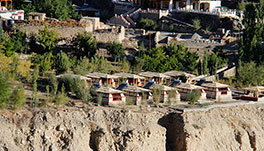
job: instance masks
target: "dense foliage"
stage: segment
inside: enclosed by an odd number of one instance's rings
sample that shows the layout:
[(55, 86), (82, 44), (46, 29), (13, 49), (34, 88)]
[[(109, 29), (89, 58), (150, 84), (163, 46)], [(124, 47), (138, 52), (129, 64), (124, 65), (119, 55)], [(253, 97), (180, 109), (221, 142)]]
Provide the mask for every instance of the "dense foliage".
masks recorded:
[(141, 49), (138, 55), (143, 61), (144, 59), (144, 64), (143, 69), (147, 71), (159, 72), (163, 72), (173, 70), (188, 70), (194, 72), (196, 72), (197, 67), (198, 63), (198, 56), (196, 53), (192, 53), (190, 52), (185, 48), (181, 45), (177, 45), (172, 43), (168, 46), (161, 48), (154, 48), (149, 50)]
[(121, 43), (113, 42), (109, 44), (108, 44), (107, 48), (108, 52), (112, 55), (115, 60), (115, 62), (118, 57), (123, 57), (125, 54), (124, 50), (125, 52), (125, 50), (122, 45)]
[(145, 18), (141, 18), (139, 21), (138, 26), (141, 28), (148, 30), (156, 30), (158, 27), (157, 22), (151, 19)]
[(8, 78), (5, 74), (1, 73), (0, 74), (0, 108), (6, 108), (7, 105), (9, 101), (9, 97), (11, 96), (11, 87), (10, 82)]
[(25, 10), (26, 14), (24, 15), (27, 17), (29, 12), (35, 12), (35, 11), (39, 12), (46, 13), (48, 17), (57, 18), (55, 19), (63, 20), (73, 18), (77, 18), (77, 12), (76, 14), (75, 9), (72, 5), (72, 4), (71, 0), (32, 0), (32, 3), (29, 3), (24, 0), (17, 0), (13, 2), (16, 9), (21, 9)]
[(69, 62), (69, 58), (66, 53), (65, 53), (61, 51), (59, 52), (61, 53), (58, 53), (55, 59), (56, 59), (55, 62), (56, 71), (58, 74), (67, 72), (69, 69), (71, 65), (70, 60)]
[(82, 33), (78, 33), (78, 35), (74, 38), (73, 43), (75, 51), (75, 55), (79, 58), (83, 57), (84, 56), (88, 57), (89, 58), (93, 57), (96, 53), (97, 47), (97, 42), (92, 36), (92, 35), (86, 32)]

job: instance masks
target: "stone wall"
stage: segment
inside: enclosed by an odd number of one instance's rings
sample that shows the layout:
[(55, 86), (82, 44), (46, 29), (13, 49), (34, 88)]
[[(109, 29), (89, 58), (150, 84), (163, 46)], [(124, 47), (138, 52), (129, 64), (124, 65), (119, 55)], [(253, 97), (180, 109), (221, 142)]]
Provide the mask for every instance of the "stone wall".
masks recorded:
[(125, 38), (125, 29), (122, 25), (121, 27), (112, 28), (112, 29), (103, 30), (99, 30), (94, 32), (93, 35), (99, 43), (104, 43), (115, 42), (113, 41), (121, 43)]
[[(93, 26), (81, 27), (70, 27), (64, 26), (62, 27), (49, 27), (49, 30), (57, 29), (56, 30), (59, 34), (61, 38), (71, 38), (75, 36), (76, 34), (86, 32), (84, 31), (88, 32), (92, 32), (93, 30)], [(20, 27), (19, 28), (23, 30), (28, 34), (38, 34), (39, 30), (45, 29), (43, 28), (46, 26), (39, 26), (29, 25), (25, 25)]]

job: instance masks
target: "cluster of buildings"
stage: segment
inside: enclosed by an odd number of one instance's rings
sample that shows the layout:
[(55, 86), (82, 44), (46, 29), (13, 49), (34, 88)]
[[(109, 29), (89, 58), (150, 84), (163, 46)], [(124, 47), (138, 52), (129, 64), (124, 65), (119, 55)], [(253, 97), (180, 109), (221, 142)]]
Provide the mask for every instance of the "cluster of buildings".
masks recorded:
[[(206, 80), (197, 82), (192, 80), (195, 76), (191, 74), (183, 72), (175, 71), (172, 71), (163, 73), (147, 72), (143, 72), (138, 74), (124, 73), (117, 73), (112, 75), (108, 74), (100, 73), (96, 72), (87, 74), (86, 76), (78, 76), (87, 83), (87, 86), (93, 86), (98, 94), (98, 95), (102, 97), (102, 104), (107, 105), (124, 104), (128, 101), (135, 105), (139, 105), (143, 102), (147, 102), (150, 103), (154, 101), (155, 93), (154, 91), (159, 90), (160, 103), (177, 102), (183, 101), (181, 102), (187, 101), (187, 94), (192, 91), (200, 91), (200, 96), (199, 101), (211, 101), (209, 100), (219, 101), (219, 100), (223, 101), (227, 100), (228, 101), (232, 100), (232, 92), (228, 85), (218, 83)], [(61, 77), (62, 75), (58, 76)]]

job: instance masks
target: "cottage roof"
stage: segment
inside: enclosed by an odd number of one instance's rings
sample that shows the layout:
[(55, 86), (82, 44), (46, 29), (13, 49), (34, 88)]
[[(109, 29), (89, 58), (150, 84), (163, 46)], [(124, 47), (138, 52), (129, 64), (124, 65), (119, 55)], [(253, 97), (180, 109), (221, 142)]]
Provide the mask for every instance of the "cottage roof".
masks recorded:
[(43, 16), (47, 14), (45, 13), (34, 12), (30, 12), (32, 13), (29, 13), (29, 15), (36, 16)]
[(113, 75), (116, 76), (126, 78), (139, 79), (144, 79), (144, 77), (134, 74), (126, 73), (120, 72), (122, 73), (117, 73)]
[(61, 74), (56, 76), (58, 78), (66, 76), (72, 76), (70, 77), (80, 78), (81, 80), (85, 80), (89, 81), (92, 79), (84, 76), (73, 74)]
[(147, 77), (151, 78), (154, 77), (165, 78), (169, 78), (171, 77), (162, 73), (150, 72), (142, 72), (138, 74), (141, 76)]
[(197, 86), (192, 84), (186, 83), (181, 83), (180, 85), (176, 86), (176, 88), (181, 89), (195, 90), (196, 89), (203, 89), (203, 87)]
[(119, 93), (119, 94), (124, 92), (122, 91), (111, 88), (105, 87), (101, 87), (97, 89), (96, 92), (108, 94)]
[(115, 79), (120, 78), (118, 76), (106, 74), (105, 73), (93, 72), (94, 73), (90, 73), (85, 76), (92, 78), (98, 78), (96, 79), (102, 78), (111, 79), (109, 78)]
[(169, 71), (164, 73), (165, 75), (175, 77), (183, 75), (187, 77), (191, 77), (192, 78), (197, 77), (195, 75), (188, 73), (180, 71)]
[(226, 88), (230, 86), (228, 85), (215, 82), (211, 83), (204, 83), (201, 85), (202, 87), (215, 88)]
[(243, 90), (253, 91), (258, 92), (264, 92), (264, 87), (262, 86), (253, 86), (251, 87), (243, 88)]
[(163, 91), (167, 91), (176, 90), (175, 88), (163, 85), (154, 84), (152, 87), (149, 88), (151, 89), (157, 88)]
[(128, 86), (130, 85), (126, 86), (123, 90), (123, 91), (128, 92), (136, 93), (145, 92), (150, 92), (150, 90), (144, 88), (133, 86)]
[(198, 40), (202, 38), (202, 36), (198, 35), (200, 34), (194, 33), (191, 38), (193, 40)]

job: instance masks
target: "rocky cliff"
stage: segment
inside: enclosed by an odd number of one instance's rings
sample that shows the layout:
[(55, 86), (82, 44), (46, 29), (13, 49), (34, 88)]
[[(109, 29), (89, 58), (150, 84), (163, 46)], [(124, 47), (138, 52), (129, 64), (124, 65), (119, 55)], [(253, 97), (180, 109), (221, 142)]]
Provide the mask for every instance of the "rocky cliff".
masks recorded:
[(171, 110), (151, 108), (147, 109), (133, 108), (134, 109), (110, 108), (96, 107), (88, 109), (69, 108), (65, 109), (39, 109), (16, 111), (0, 111), (0, 151), (59, 151), (63, 150), (78, 151), (163, 151), (182, 151), (187, 150), (191, 151), (238, 150), (252, 151), (264, 149), (264, 105), (247, 105), (247, 106), (216, 108), (206, 111), (197, 111), (180, 113)]

